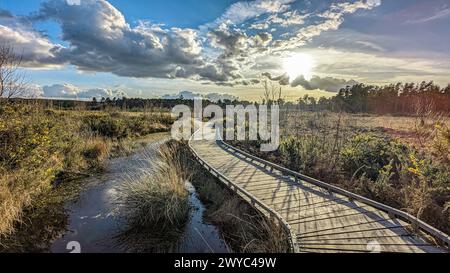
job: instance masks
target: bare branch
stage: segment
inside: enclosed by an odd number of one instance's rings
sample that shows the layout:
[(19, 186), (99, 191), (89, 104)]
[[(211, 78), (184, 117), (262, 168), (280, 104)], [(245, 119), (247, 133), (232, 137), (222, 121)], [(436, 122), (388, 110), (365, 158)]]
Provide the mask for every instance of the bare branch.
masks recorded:
[(24, 74), (19, 71), (20, 66), (22, 62), (22, 56), (16, 54), (13, 47), (8, 45), (0, 45), (0, 98), (6, 98), (8, 99), (21, 96), (26, 92), (27, 86)]

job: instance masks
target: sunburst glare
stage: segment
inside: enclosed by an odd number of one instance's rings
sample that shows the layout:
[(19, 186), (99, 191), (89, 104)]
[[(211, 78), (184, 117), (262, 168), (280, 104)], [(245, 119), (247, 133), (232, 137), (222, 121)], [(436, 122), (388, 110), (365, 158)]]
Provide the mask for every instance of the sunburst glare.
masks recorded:
[(301, 75), (303, 75), (306, 80), (310, 80), (312, 78), (312, 74), (314, 66), (314, 59), (311, 55), (303, 53), (297, 53), (283, 60), (283, 69), (289, 77), (291, 82)]

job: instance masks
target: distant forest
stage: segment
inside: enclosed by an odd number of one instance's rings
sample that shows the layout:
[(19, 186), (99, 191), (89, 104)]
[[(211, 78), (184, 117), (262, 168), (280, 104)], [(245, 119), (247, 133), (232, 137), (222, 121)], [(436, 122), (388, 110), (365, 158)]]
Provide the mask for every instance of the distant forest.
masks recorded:
[[(322, 111), (326, 110), (336, 112), (386, 114), (409, 115), (415, 115), (419, 111), (429, 111), (445, 113), (450, 113), (450, 84), (445, 89), (432, 82), (423, 82), (419, 84), (411, 83), (400, 83), (381, 86), (358, 84), (341, 89), (335, 96), (329, 98), (323, 97), (318, 99), (312, 96), (307, 95), (299, 99), (295, 102), (288, 102), (282, 99), (280, 90), (278, 99), (272, 100), (264, 100), (270, 103), (276, 103), (283, 107), (290, 109), (297, 109), (307, 111)], [(127, 98), (104, 98), (88, 101), (29, 99), (13, 99), (16, 101), (21, 101), (27, 103), (34, 103), (42, 105), (48, 108), (63, 109), (71, 109), (104, 110), (108, 108), (118, 108), (122, 110), (135, 111), (154, 111), (163, 109), (168, 111), (177, 105), (183, 104), (193, 107), (193, 101), (181, 98), (177, 99), (155, 99)], [(246, 101), (233, 101), (227, 100), (216, 102), (205, 100), (204, 105), (215, 103), (221, 106), (241, 104), (246, 105), (252, 104), (252, 102)]]
[(423, 82), (419, 84), (411, 83), (400, 83), (383, 86), (379, 86), (359, 84), (341, 89), (336, 96), (329, 98), (323, 97), (317, 100), (314, 97), (306, 96), (298, 100), (298, 107), (304, 110), (319, 110), (342, 111), (353, 113), (395, 114), (405, 114), (412, 115), (417, 114), (417, 111), (429, 111), (446, 113), (450, 113), (450, 84), (446, 88), (442, 88), (432, 82)]

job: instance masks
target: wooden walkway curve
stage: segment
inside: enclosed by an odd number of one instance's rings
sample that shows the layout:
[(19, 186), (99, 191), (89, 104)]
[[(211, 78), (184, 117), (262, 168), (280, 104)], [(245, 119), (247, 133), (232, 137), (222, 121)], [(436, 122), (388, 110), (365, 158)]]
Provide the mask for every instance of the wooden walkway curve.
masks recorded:
[[(390, 252), (413, 253), (432, 252), (447, 252), (447, 248), (438, 247), (430, 242), (429, 237), (438, 238), (440, 242), (449, 245), (449, 236), (433, 228), (411, 216), (389, 207), (350, 193), (335, 187), (291, 171), (252, 156), (226, 144), (219, 140), (192, 140), (188, 144), (198, 160), (213, 174), (264, 213), (278, 218), (290, 234), (293, 251), (298, 252), (314, 252), (327, 253), (350, 252)], [(423, 234), (432, 234), (425, 240)]]

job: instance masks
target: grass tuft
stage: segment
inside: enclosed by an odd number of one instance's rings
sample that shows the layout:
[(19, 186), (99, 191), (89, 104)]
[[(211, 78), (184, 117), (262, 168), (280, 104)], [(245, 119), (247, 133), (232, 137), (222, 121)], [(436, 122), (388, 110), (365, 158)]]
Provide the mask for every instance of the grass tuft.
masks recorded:
[(181, 231), (188, 219), (189, 213), (188, 193), (185, 184), (190, 178), (185, 159), (177, 152), (177, 144), (171, 143), (162, 146), (155, 159), (153, 156), (147, 159), (152, 161), (152, 168), (144, 169), (138, 174), (129, 174), (126, 182), (119, 187), (119, 195), (117, 201), (123, 210), (123, 214), (130, 228), (143, 229), (154, 229), (162, 230), (175, 228)]

